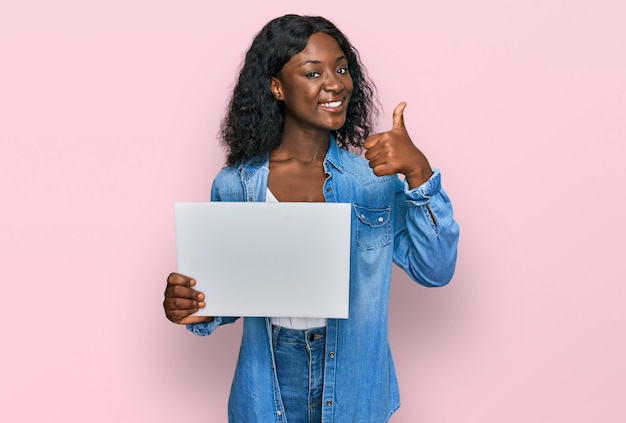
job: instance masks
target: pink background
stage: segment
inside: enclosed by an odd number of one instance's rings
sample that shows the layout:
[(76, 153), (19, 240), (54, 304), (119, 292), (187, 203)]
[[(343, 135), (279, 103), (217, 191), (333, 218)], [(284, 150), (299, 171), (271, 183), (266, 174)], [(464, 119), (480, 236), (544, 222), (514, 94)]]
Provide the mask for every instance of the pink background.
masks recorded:
[(165, 320), (161, 303), (166, 275), (176, 268), (172, 202), (208, 200), (211, 180), (224, 161), (217, 139), (218, 127), (238, 65), (254, 34), (270, 19), (284, 13), (321, 14), (335, 21), (356, 45), (377, 86), (384, 109), (379, 128), (389, 128), (394, 105), (407, 100), (405, 119), (412, 137), (442, 174), (462, 229), (457, 272), (450, 286), (433, 291), (413, 284), (399, 270), (394, 273), (389, 327), (404, 402), (393, 423), (527, 422), (626, 422), (626, 323), (624, 277), (626, 114), (626, 8), (620, 0), (466, 1), (381, 2), (364, 9), (363, 2), (242, 2), (174, 1), (118, 0), (104, 2), (62, 1), (4, 1), (0, 7), (0, 150), (2, 302), (0, 320), (2, 341), (0, 417), (3, 421), (134, 422), (225, 421), (227, 397), (242, 328), (239, 323), (208, 338), (197, 338)]

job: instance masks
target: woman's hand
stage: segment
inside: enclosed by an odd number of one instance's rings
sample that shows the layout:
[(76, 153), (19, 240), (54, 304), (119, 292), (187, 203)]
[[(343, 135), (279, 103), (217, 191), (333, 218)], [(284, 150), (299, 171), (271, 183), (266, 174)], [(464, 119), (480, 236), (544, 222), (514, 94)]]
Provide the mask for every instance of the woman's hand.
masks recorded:
[(432, 174), (432, 170), (425, 155), (414, 145), (405, 127), (403, 113), (407, 103), (403, 102), (396, 106), (393, 112), (393, 125), (389, 131), (371, 135), (364, 141), (365, 156), (374, 172), (377, 176), (392, 175), (398, 173), (405, 175), (410, 188), (415, 188), (429, 179)]
[(165, 298), (163, 304), (166, 316), (171, 321), (178, 324), (192, 324), (211, 321), (214, 317), (200, 316), (190, 316), (205, 306), (205, 297), (203, 293), (192, 288), (196, 283), (194, 279), (178, 273), (172, 273), (168, 276), (166, 289), (164, 294)]

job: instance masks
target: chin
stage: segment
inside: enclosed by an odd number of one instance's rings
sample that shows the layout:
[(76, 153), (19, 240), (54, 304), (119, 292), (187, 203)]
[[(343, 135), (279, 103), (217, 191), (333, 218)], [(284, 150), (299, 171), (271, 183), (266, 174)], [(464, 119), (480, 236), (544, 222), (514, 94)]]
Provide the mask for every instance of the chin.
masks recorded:
[(334, 122), (329, 124), (328, 127), (329, 129), (333, 131), (337, 131), (342, 128), (345, 124), (346, 120), (344, 119), (339, 122)]

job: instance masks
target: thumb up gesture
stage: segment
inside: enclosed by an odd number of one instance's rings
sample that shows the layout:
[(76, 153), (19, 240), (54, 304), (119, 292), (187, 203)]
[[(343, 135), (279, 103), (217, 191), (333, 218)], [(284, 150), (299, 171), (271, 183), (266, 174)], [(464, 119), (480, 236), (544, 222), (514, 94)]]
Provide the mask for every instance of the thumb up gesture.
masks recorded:
[(415, 188), (430, 178), (432, 170), (425, 155), (414, 145), (405, 127), (403, 113), (406, 106), (406, 102), (402, 102), (395, 107), (393, 114), (393, 121), (392, 128), (388, 131), (371, 135), (364, 141), (365, 157), (369, 161), (369, 165), (376, 176), (392, 175), (398, 173), (405, 175), (410, 188)]

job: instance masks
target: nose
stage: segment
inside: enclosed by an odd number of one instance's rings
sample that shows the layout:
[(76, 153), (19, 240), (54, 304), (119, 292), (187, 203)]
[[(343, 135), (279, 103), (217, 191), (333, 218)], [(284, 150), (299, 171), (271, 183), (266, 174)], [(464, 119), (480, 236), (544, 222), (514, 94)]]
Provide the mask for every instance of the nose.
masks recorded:
[(334, 72), (329, 72), (325, 81), (323, 87), (325, 91), (336, 92), (341, 92), (345, 87), (338, 74)]

